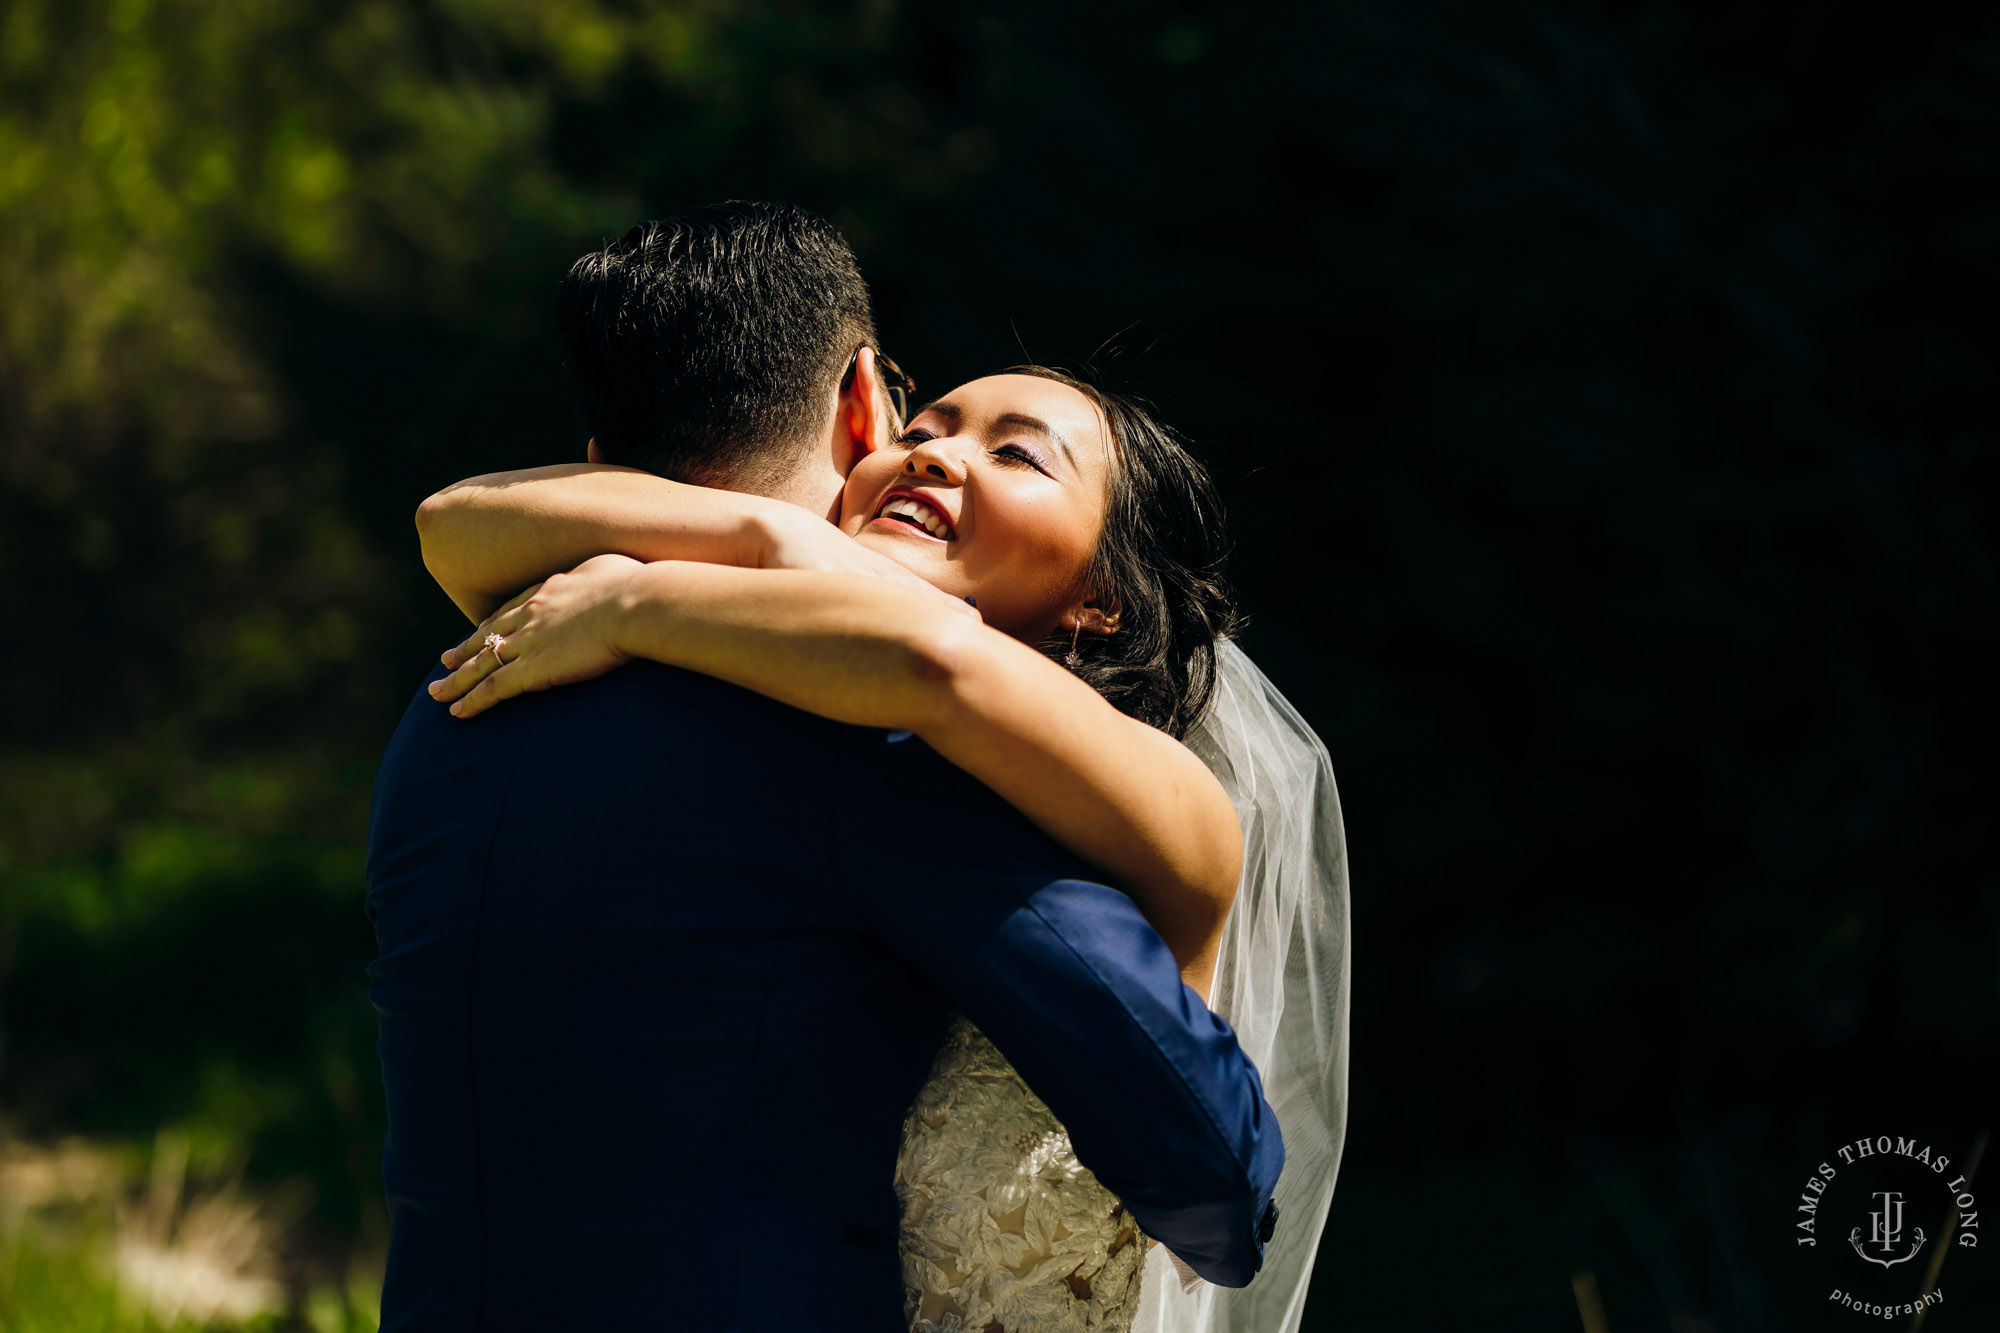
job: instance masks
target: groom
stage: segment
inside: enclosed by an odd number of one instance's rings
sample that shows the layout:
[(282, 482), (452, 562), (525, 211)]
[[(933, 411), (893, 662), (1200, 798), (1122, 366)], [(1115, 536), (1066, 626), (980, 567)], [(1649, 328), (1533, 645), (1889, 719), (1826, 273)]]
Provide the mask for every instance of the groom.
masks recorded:
[[(902, 1119), (954, 1007), (978, 1022), (1068, 1127), (1079, 1154), (1151, 1234), (1212, 1282), (1242, 1286), (1259, 1270), (1283, 1148), (1256, 1074), (1229, 1031), (1181, 983), (1173, 958), (1131, 904), (918, 740), (818, 719), (705, 677), (642, 662), (461, 722), (419, 690), (382, 762), (371, 815), (368, 904), (381, 954), (370, 970), (390, 1122), (383, 1167), (394, 1225), (383, 1302), (383, 1330), (894, 1330), (902, 1327), (892, 1172)], [(829, 510), (846, 466), (887, 434), (868, 298), (851, 254), (831, 224), (794, 207), (735, 203), (644, 226), (574, 268), (563, 296), (564, 337), (599, 447), (608, 460)]]

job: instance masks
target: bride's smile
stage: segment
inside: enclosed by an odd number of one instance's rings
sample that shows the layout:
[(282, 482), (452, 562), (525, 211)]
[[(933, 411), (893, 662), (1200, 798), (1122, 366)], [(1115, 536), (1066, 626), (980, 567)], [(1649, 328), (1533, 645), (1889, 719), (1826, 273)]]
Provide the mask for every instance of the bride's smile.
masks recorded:
[(915, 529), (938, 541), (950, 542), (956, 539), (955, 525), (937, 502), (908, 487), (897, 487), (889, 492), (877, 511), (874, 522), (889, 524), (885, 531), (894, 532), (898, 526)]

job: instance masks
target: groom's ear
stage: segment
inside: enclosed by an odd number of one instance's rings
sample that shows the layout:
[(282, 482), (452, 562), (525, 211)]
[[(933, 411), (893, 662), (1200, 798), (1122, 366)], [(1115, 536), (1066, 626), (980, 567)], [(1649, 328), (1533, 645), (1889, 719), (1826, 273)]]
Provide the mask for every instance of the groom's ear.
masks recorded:
[(887, 445), (894, 426), (872, 348), (864, 345), (856, 354), (852, 379), (842, 393), (838, 408), (840, 424), (849, 452), (844, 471), (849, 470), (864, 457)]
[(594, 437), (592, 437), (587, 444), (586, 455), (587, 462), (601, 465), (605, 461), (601, 451)]

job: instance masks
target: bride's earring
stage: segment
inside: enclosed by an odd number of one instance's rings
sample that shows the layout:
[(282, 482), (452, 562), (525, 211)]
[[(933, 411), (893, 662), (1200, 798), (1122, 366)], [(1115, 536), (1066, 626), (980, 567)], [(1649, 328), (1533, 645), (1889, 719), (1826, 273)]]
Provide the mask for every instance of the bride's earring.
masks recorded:
[(1072, 645), (1063, 659), (1066, 666), (1073, 671), (1077, 670), (1081, 664), (1081, 660), (1078, 650), (1078, 639), (1080, 635), (1081, 622), (1079, 617), (1073, 624), (1073, 630)]

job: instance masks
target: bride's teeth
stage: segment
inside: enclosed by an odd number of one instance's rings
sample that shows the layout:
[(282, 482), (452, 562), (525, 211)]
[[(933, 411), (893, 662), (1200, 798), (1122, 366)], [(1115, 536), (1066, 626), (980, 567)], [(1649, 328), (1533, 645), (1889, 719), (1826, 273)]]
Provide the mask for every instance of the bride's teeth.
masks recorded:
[(909, 517), (932, 535), (942, 540), (950, 540), (950, 526), (935, 510), (922, 503), (905, 497), (899, 497), (887, 503), (880, 512), (885, 516), (893, 515)]

